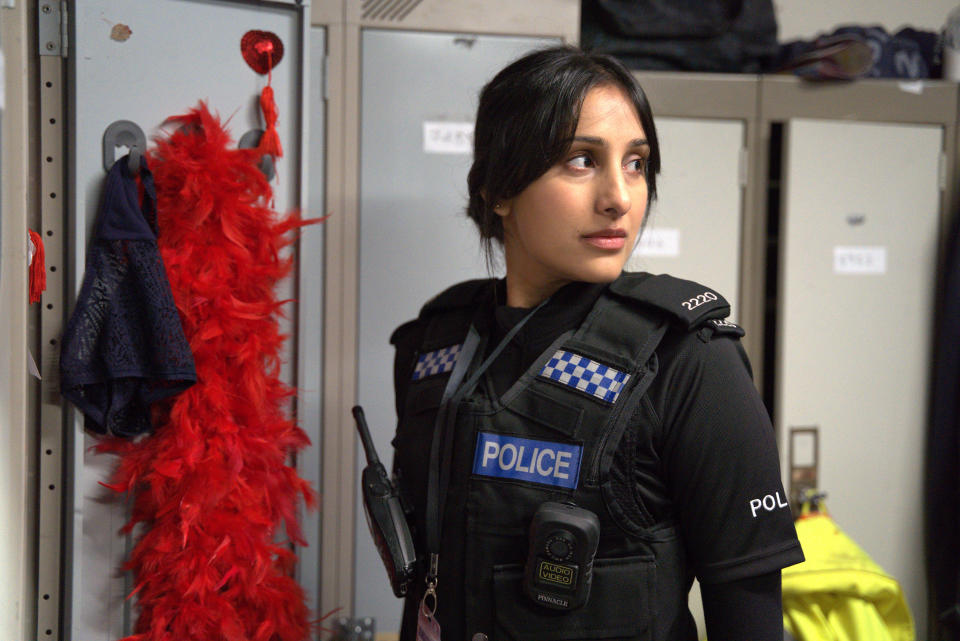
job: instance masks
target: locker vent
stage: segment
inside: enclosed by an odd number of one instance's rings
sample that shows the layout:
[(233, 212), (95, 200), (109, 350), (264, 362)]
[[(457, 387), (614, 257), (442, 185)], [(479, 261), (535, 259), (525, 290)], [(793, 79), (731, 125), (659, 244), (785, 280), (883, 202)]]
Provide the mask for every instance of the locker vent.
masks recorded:
[(422, 0), (363, 0), (361, 7), (362, 11), (362, 18), (367, 19), (398, 22), (404, 20), (410, 12), (418, 6)]

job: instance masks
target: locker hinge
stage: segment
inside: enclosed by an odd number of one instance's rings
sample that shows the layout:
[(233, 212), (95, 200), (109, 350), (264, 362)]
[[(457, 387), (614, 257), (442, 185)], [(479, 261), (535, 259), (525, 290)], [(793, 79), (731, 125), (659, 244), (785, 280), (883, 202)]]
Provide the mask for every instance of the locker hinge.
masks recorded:
[(739, 163), (738, 172), (739, 184), (741, 188), (746, 188), (748, 181), (749, 166), (748, 163), (749, 157), (747, 148), (741, 148), (739, 156)]
[(947, 170), (948, 160), (946, 152), (941, 151), (938, 162), (938, 167), (939, 189), (942, 191), (946, 190), (947, 184)]
[(56, 56), (67, 57), (67, 0), (41, 0), (38, 6), (38, 43), (40, 56)]

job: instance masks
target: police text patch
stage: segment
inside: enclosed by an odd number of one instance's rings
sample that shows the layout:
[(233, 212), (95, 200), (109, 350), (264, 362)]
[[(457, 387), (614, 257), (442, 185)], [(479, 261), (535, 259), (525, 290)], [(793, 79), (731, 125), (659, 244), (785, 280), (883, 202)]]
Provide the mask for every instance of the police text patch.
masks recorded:
[(497, 434), (482, 432), (478, 434), (473, 467), (473, 474), (484, 476), (519, 480), (569, 489), (577, 488), (583, 446), (578, 445), (536, 440)]
[(572, 387), (609, 403), (615, 403), (620, 392), (629, 379), (629, 375), (623, 372), (576, 354), (562, 350), (557, 350), (544, 366), (539, 375), (562, 384)]
[(462, 346), (459, 344), (428, 352), (420, 355), (414, 369), (412, 380), (416, 381), (431, 376), (450, 372), (454, 367)]

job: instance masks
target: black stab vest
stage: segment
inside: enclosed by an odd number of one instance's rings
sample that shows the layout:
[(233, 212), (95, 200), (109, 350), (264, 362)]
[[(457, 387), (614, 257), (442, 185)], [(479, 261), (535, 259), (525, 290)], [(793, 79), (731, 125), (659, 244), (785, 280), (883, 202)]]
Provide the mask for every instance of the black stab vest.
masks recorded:
[[(437, 618), (445, 641), (469, 640), (478, 632), (495, 641), (526, 641), (606, 639), (693, 641), (697, 633), (686, 603), (692, 577), (675, 524), (667, 521), (643, 528), (626, 517), (611, 488), (608, 473), (621, 438), (659, 367), (655, 349), (671, 325), (686, 331), (743, 332), (724, 320), (730, 305), (708, 287), (666, 276), (625, 273), (605, 290), (578, 329), (561, 334), (500, 398), (482, 383), (458, 406), (440, 546)], [(569, 501), (598, 515), (601, 531), (589, 602), (575, 611), (557, 612), (535, 604), (521, 589), (530, 520), (539, 506), (546, 501)], [(449, 373), (442, 367), (419, 372), (409, 384), (396, 436), (394, 468), (399, 486), (413, 508), (414, 536), (420, 558), (427, 557), (425, 542), (427, 473), (435, 420)], [(490, 300), (488, 281), (473, 281), (452, 288), (426, 305), (419, 320), (428, 324), (419, 354), (429, 360), (464, 341), (482, 299)], [(415, 638), (415, 612), (424, 591), (424, 564), (406, 602), (402, 640)], [(486, 348), (482, 344), (469, 368), (477, 368)], [(628, 378), (618, 386), (611, 371)]]

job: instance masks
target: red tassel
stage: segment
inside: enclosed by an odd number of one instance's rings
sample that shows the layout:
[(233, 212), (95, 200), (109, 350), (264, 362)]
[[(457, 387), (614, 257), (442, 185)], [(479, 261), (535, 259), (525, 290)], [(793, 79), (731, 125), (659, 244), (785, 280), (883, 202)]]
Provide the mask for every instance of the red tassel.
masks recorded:
[(30, 240), (34, 247), (34, 253), (32, 261), (29, 268), (29, 302), (32, 304), (40, 301), (42, 293), (46, 290), (45, 250), (41, 236), (32, 230), (28, 230)]
[(272, 81), (272, 74), (274, 45), (272, 41), (268, 39), (257, 42), (254, 46), (255, 50), (262, 55), (266, 55), (268, 68), (268, 74), (267, 85), (263, 88), (260, 98), (260, 105), (264, 117), (265, 131), (258, 145), (258, 152), (263, 155), (271, 155), (277, 158), (283, 155), (282, 149), (278, 133), (276, 129), (276, 123), (278, 119), (278, 110), (271, 85)]
[(278, 133), (276, 127), (276, 123), (278, 119), (278, 109), (274, 97), (272, 88), (269, 84), (261, 91), (260, 104), (263, 112), (266, 129), (258, 145), (258, 151), (262, 154), (267, 154), (277, 157), (282, 157), (283, 153)]

